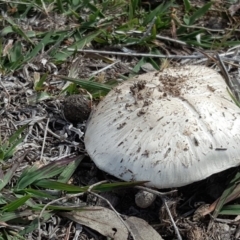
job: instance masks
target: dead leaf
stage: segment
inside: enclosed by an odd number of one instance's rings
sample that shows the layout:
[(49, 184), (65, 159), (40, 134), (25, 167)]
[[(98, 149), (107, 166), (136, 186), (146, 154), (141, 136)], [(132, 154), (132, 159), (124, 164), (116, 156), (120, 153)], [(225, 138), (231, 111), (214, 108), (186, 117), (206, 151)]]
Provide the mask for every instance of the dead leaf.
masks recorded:
[(233, 16), (240, 8), (240, 4), (238, 3), (239, 4), (232, 5), (230, 6), (228, 10), (229, 10), (230, 15)]
[[(120, 220), (118, 216), (111, 210), (103, 207), (93, 206), (84, 208), (88, 211), (77, 211), (65, 213), (61, 213), (61, 215), (70, 219), (78, 223), (88, 227), (94, 230), (107, 237), (113, 238), (115, 240), (127, 240), (128, 238), (128, 230)], [(89, 210), (94, 210), (92, 211)]]
[(193, 221), (196, 222), (201, 221), (208, 212), (210, 208), (209, 209), (210, 205), (208, 204), (202, 204), (202, 205), (198, 207), (194, 213), (193, 217)]
[(8, 55), (13, 46), (13, 40), (11, 39), (9, 39), (7, 45), (4, 47), (2, 55), (3, 57)]
[[(128, 231), (125, 225), (121, 221), (114, 211), (110, 210), (110, 209), (98, 206), (85, 207), (84, 209), (88, 211), (77, 211), (65, 213), (61, 213), (59, 214), (70, 219), (78, 223), (88, 227), (94, 230), (107, 237), (113, 238), (115, 240), (128, 240)], [(144, 220), (136, 217), (130, 217), (126, 219), (126, 223), (129, 227), (134, 235), (135, 235), (135, 239), (140, 240), (152, 239), (157, 240), (163, 240), (159, 234)]]
[(162, 238), (153, 227), (148, 224), (145, 220), (135, 217), (128, 217), (126, 221), (132, 232), (137, 240), (143, 240), (150, 239), (159, 240), (163, 240)]

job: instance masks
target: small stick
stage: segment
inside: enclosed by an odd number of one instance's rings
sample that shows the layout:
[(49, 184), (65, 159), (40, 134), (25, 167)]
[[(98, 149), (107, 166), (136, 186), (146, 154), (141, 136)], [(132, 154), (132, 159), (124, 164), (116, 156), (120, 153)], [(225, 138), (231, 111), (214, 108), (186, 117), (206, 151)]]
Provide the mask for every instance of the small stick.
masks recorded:
[(100, 184), (108, 182), (109, 181), (104, 180), (106, 181), (102, 181), (92, 185), (89, 187), (88, 192), (97, 197), (105, 201), (110, 207), (117, 216), (119, 219), (127, 229), (131, 236), (132, 236), (133, 240), (136, 240), (135, 236), (128, 225), (122, 218), (118, 212), (117, 212), (109, 201), (100, 195), (95, 193), (91, 191), (93, 187), (94, 187)]
[(148, 57), (161, 58), (184, 59), (194, 59), (205, 58), (205, 56), (201, 54), (197, 55), (168, 55), (156, 54), (138, 53), (129, 53), (111, 51), (94, 50), (86, 49), (88, 50), (80, 49), (77, 50), (72, 48), (67, 48), (68, 51), (87, 53), (96, 53), (108, 55), (115, 55), (137, 57)]
[(166, 193), (162, 193), (152, 189), (146, 187), (138, 186), (136, 187), (134, 187), (145, 191), (147, 191), (156, 195), (160, 197), (162, 201), (166, 208), (168, 214), (173, 226), (178, 239), (178, 240), (182, 240), (182, 238), (173, 218), (170, 210), (167, 204), (166, 198), (165, 196), (170, 194), (173, 193), (177, 192), (177, 190), (174, 190)]
[(40, 161), (43, 161), (46, 166), (46, 162), (44, 158), (43, 157), (43, 156), (45, 145), (47, 135), (47, 131), (49, 122), (50, 119), (48, 117), (47, 121), (46, 126), (44, 133), (44, 137), (43, 140), (41, 153), (40, 157)]
[(38, 238), (36, 239), (40, 240), (42, 239), (41, 236), (41, 223), (40, 219), (41, 219), (44, 212), (48, 206), (56, 202), (67, 199), (75, 197), (77, 197), (81, 196), (85, 193), (84, 192), (80, 192), (82, 193), (73, 194), (62, 197), (51, 201), (46, 204), (42, 209), (39, 215), (38, 220)]
[(153, 25), (154, 25), (157, 18), (156, 17), (155, 15), (148, 27), (145, 33), (143, 33), (143, 35), (141, 39), (142, 40), (146, 37), (150, 36), (151, 35), (151, 31), (153, 27)]
[(106, 70), (110, 68), (116, 64), (120, 62), (121, 61), (117, 61), (99, 70), (94, 72), (91, 74), (89, 75), (92, 76), (97, 75), (97, 74)]

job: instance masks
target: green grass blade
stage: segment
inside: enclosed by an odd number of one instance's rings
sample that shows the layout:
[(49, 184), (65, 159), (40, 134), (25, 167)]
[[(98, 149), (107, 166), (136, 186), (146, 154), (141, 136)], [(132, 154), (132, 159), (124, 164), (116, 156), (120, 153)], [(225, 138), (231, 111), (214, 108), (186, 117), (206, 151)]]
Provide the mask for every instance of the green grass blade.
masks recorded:
[(146, 63), (147, 63), (146, 57), (145, 59), (143, 56), (143, 59), (142, 57), (134, 67), (132, 70), (133, 72), (137, 74), (141, 69), (142, 66)]
[(24, 169), (21, 175), (18, 180), (19, 181), (22, 177), (32, 173), (36, 171), (37, 171), (38, 167), (37, 165), (34, 165), (30, 167)]
[(41, 187), (47, 189), (51, 189), (64, 191), (69, 192), (86, 192), (87, 190), (87, 188), (85, 187), (80, 187), (72, 185), (65, 183), (55, 181), (53, 180), (43, 179), (36, 182), (35, 183), (36, 186)]
[(240, 213), (240, 205), (238, 204), (234, 205), (229, 205), (222, 207), (222, 208), (219, 212), (220, 215), (239, 215)]
[(57, 54), (57, 53), (59, 50), (59, 46), (63, 41), (63, 40), (68, 38), (72, 36), (70, 35), (73, 35), (74, 31), (63, 31), (65, 32), (60, 33), (62, 34), (58, 33), (59, 35), (58, 39), (54, 42), (54, 47), (50, 50), (49, 55), (52, 57)]
[(188, 12), (191, 10), (191, 5), (189, 0), (185, 0), (183, 1), (184, 3), (185, 11)]
[(21, 36), (23, 36), (21, 37), (30, 43), (34, 46), (34, 44), (30, 38), (26, 35), (18, 25), (14, 23), (14, 21), (10, 18), (5, 18), (6, 21), (12, 26), (12, 30)]
[(8, 221), (24, 217), (32, 216), (34, 214), (33, 211), (29, 210), (24, 210), (26, 211), (23, 211), (19, 212), (21, 211), (9, 212), (2, 212), (0, 216), (1, 217), (1, 221), (4, 222), (8, 222)]
[(227, 87), (227, 90), (230, 96), (236, 105), (240, 108), (240, 103), (237, 99)]
[(12, 212), (16, 210), (20, 207), (24, 205), (27, 200), (31, 198), (31, 195), (28, 195), (24, 196), (6, 205), (2, 208), (2, 211)]
[[(38, 228), (38, 218), (35, 218), (29, 225), (22, 230), (17, 233), (22, 236), (29, 233), (34, 231), (34, 230)], [(42, 214), (41, 222), (43, 222), (43, 223), (50, 219), (52, 215), (53, 214), (46, 211)]]
[(23, 137), (19, 138), (20, 135), (25, 129), (28, 125), (25, 125), (21, 127), (11, 136), (10, 135), (8, 142), (3, 145), (4, 146), (1, 150), (3, 151), (3, 159), (5, 160), (12, 156), (14, 153), (16, 147), (24, 140), (25, 136), (21, 136)]
[(214, 218), (217, 217), (220, 211), (225, 203), (227, 199), (233, 192), (236, 187), (236, 185), (240, 180), (240, 172), (238, 172), (228, 185), (227, 187), (221, 196), (215, 208), (213, 215)]
[(44, 100), (50, 99), (53, 98), (50, 94), (44, 91), (45, 92), (38, 92), (34, 94), (33, 95), (28, 97), (28, 99), (29, 103), (33, 105)]
[(1, 31), (2, 32), (0, 32), (2, 37), (10, 33), (13, 33), (14, 32), (12, 26), (8, 26), (4, 27)]
[(4, 205), (8, 203), (7, 202), (5, 196), (4, 197), (1, 193), (0, 195), (0, 205)]
[(18, 192), (18, 193), (27, 194), (31, 194), (32, 196), (33, 197), (38, 198), (42, 198), (55, 199), (56, 197), (49, 194), (41, 190), (37, 190), (29, 188), (19, 191)]
[(21, 133), (25, 130), (28, 125), (24, 125), (21, 127), (16, 131), (15, 132), (15, 133), (11, 135), (8, 141), (10, 144), (13, 144), (19, 137)]
[(3, 41), (0, 37), (0, 71), (2, 71), (3, 67), (4, 59), (3, 54), (3, 49), (4, 51), (3, 47), (4, 49), (3, 45)]
[(209, 3), (205, 4), (202, 8), (198, 9), (189, 19), (189, 25), (190, 25), (194, 24), (196, 20), (200, 18), (206, 14), (210, 8), (212, 4), (210, 1)]
[(49, 177), (53, 177), (61, 173), (64, 169), (64, 167), (63, 167), (56, 169), (52, 168), (44, 169), (40, 169), (40, 172), (39, 169), (36, 173), (32, 173), (27, 176), (22, 177), (20, 181), (18, 182), (16, 190), (20, 190), (25, 188), (29, 186), (40, 179), (48, 178)]
[(23, 19), (28, 17), (27, 16), (29, 12), (34, 6), (33, 0), (32, 2), (28, 3), (30, 4), (26, 6), (26, 11), (25, 9), (24, 13), (21, 14), (21, 18)]
[(48, 74), (49, 73), (45, 73), (40, 79), (39, 81), (34, 84), (34, 87), (35, 91), (40, 91), (44, 89), (43, 86), (43, 85), (47, 78)]
[(21, 62), (23, 58), (22, 53), (22, 47), (20, 42), (16, 42), (13, 47), (9, 53), (9, 59), (10, 63), (19, 63), (20, 60)]
[(130, 0), (129, 3), (129, 11), (128, 16), (129, 20), (131, 20), (135, 17), (136, 13), (137, 9), (138, 11), (139, 5), (139, 0)]
[[(86, 36), (82, 38), (71, 46), (70, 47), (70, 48), (75, 49), (81, 49), (83, 48), (89, 43), (103, 31), (101, 30), (98, 31), (93, 33)], [(66, 49), (65, 49), (55, 54), (54, 58), (58, 61), (64, 61), (70, 56), (75, 53), (73, 51), (69, 51)]]
[[(37, 181), (35, 184), (35, 185), (40, 187), (58, 190), (69, 192), (86, 192), (89, 188), (89, 186), (81, 187), (76, 186), (64, 183), (62, 183), (52, 180), (42, 179), (44, 180)], [(115, 190), (118, 189), (133, 187), (139, 185), (146, 183), (146, 182), (141, 181), (137, 182), (125, 182), (109, 183), (97, 185), (96, 187), (92, 188), (92, 191), (102, 192)]]
[(70, 158), (65, 158), (67, 159), (58, 160), (38, 169), (33, 172), (31, 171), (26, 174), (26, 172), (23, 173), (20, 177), (18, 182), (16, 186), (16, 190), (19, 190), (23, 189), (37, 181), (41, 179), (45, 179), (53, 177), (59, 174), (63, 171), (67, 164), (68, 164), (73, 160)]
[(56, 2), (57, 8), (60, 13), (64, 13), (65, 12), (62, 2), (64, 1), (60, 0), (56, 0)]
[(52, 34), (53, 34), (52, 31), (49, 31), (45, 36), (34, 48), (30, 53), (29, 52), (25, 58), (24, 62), (26, 62), (35, 57), (36, 57), (36, 56), (39, 52), (40, 51), (43, 49), (44, 49), (45, 46), (50, 43)]
[(24, 135), (23, 137), (19, 139), (9, 146), (8, 150), (4, 153), (4, 160), (6, 160), (11, 157), (12, 157), (15, 151), (17, 146), (21, 143), (22, 143), (25, 137)]
[(3, 177), (3, 179), (0, 179), (0, 191), (9, 183), (12, 177), (13, 177), (21, 162), (25, 157), (27, 153), (27, 152), (24, 154), (17, 160), (19, 161), (15, 161), (15, 162), (10, 170), (7, 171)]
[[(0, 191), (9, 183), (14, 174), (16, 170), (14, 167), (14, 169), (12, 168), (13, 169), (6, 171), (8, 172), (4, 175), (3, 179), (0, 179)], [(17, 164), (15, 165), (19, 166), (19, 164)]]
[(166, 13), (171, 6), (173, 6), (173, 1), (171, 0), (172, 1), (167, 1), (166, 3), (164, 2), (161, 4), (156, 8), (149, 13), (145, 18), (143, 24), (144, 26), (152, 22), (153, 18), (160, 16), (164, 14), (166, 14)]
[(107, 183), (98, 185), (95, 187), (91, 189), (94, 191), (99, 192), (103, 192), (116, 190), (120, 189), (131, 188), (136, 186), (140, 186), (146, 183), (148, 181), (138, 181), (134, 182), (123, 182)]
[(108, 92), (112, 89), (112, 87), (106, 84), (101, 83), (97, 82), (91, 81), (92, 77), (90, 80), (86, 80), (71, 78), (66, 76), (58, 75), (54, 77), (56, 77), (61, 78), (63, 80), (72, 82), (81, 86), (91, 92), (93, 90), (101, 90), (107, 93)]
[[(84, 209), (84, 207), (83, 206), (79, 207), (72, 206), (68, 206), (52, 205), (48, 205), (46, 209), (48, 210), (52, 210), (65, 211), (83, 211)], [(38, 205), (38, 207), (42, 209), (45, 205), (41, 204), (42, 205)]]
[(58, 179), (59, 182), (66, 183), (68, 182), (74, 172), (81, 162), (83, 160), (84, 156), (78, 156), (76, 159), (69, 164), (68, 165), (59, 176)]

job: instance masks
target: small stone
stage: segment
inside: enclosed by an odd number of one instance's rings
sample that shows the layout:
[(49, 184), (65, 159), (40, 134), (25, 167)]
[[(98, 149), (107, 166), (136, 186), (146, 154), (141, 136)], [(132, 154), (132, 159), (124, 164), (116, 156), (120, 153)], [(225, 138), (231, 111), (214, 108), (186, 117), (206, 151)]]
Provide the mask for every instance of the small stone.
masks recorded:
[(67, 120), (72, 123), (78, 123), (88, 119), (89, 116), (91, 111), (91, 102), (88, 98), (83, 95), (79, 94), (75, 94), (77, 95), (73, 95), (66, 97), (63, 103), (63, 109), (64, 115)]
[(135, 196), (135, 202), (138, 207), (142, 208), (146, 208), (150, 206), (155, 200), (156, 199), (156, 195), (152, 193), (142, 190), (140, 190)]

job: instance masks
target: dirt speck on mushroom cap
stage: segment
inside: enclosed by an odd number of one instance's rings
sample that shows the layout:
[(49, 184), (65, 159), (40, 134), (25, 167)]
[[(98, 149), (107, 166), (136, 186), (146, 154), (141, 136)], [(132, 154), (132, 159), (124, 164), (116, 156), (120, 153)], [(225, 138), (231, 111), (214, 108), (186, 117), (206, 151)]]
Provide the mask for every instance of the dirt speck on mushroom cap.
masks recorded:
[(188, 67), (170, 68), (163, 71), (144, 74), (129, 80), (112, 90), (98, 106), (89, 121), (85, 137), (85, 145), (90, 156), (99, 168), (119, 178), (127, 181), (134, 180), (144, 180), (149, 181), (148, 186), (163, 188), (183, 186), (205, 178), (215, 173), (240, 164), (240, 151), (239, 147), (240, 139), (240, 110), (233, 102), (227, 90), (227, 86), (220, 74), (213, 70), (202, 66), (190, 66)]

